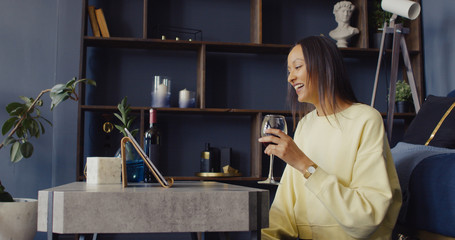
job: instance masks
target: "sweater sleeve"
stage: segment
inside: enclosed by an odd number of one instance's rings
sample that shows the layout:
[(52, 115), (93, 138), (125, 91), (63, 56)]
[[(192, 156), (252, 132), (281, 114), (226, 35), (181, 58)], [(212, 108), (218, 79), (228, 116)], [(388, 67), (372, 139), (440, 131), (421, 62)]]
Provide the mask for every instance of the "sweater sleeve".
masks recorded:
[(388, 144), (385, 138), (385, 134), (382, 121), (382, 118), (377, 119), (375, 118), (365, 122), (361, 130), (360, 139), (358, 142), (358, 149), (355, 161), (354, 166), (345, 166), (352, 168), (352, 175), (349, 184), (339, 182), (337, 176), (329, 174), (322, 169), (318, 168), (314, 174), (306, 181), (305, 185), (317, 197), (346, 233), (355, 238), (365, 238), (371, 235), (379, 226), (387, 213), (393, 197), (393, 191), (390, 184), (387, 169), (385, 156), (387, 155)]
[(295, 200), (295, 196), (293, 193), (292, 185), (293, 185), (290, 168), (289, 166), (286, 166), (285, 170), (281, 179), (276, 195), (269, 213), (269, 228), (262, 229), (262, 238), (267, 240), (271, 239), (275, 240), (284, 239), (296, 239), (298, 235), (298, 231), (296, 225), (294, 212), (293, 208)]

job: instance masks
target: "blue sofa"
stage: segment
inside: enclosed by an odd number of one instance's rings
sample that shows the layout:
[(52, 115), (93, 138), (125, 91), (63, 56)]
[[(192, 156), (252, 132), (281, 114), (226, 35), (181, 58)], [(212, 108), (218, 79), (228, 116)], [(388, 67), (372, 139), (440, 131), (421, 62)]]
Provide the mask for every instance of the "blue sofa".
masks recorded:
[[(403, 204), (397, 224), (397, 231), (402, 233), (410, 239), (455, 239), (455, 108), (455, 90), (446, 97), (429, 96), (423, 104), (421, 109), (409, 126), (402, 141), (395, 146), (392, 151), (403, 194)], [(435, 137), (430, 138), (433, 132)]]

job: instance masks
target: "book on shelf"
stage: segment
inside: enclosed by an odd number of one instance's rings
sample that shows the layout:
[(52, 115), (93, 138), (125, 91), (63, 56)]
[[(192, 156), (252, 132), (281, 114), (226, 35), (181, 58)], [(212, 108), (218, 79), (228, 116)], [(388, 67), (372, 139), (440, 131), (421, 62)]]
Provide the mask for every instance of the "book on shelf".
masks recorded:
[(92, 30), (93, 36), (97, 37), (101, 37), (100, 30), (97, 19), (96, 20), (95, 10), (95, 6), (89, 6), (88, 9), (89, 18)]
[(102, 37), (110, 37), (108, 29), (104, 15), (103, 10), (100, 8), (95, 10), (96, 17), (99, 27)]

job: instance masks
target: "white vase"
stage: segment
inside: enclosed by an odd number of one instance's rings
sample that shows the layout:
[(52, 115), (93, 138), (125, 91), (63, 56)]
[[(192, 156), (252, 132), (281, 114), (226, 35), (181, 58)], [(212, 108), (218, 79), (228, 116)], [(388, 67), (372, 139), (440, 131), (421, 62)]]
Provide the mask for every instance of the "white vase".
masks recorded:
[(37, 199), (18, 198), (14, 198), (15, 202), (0, 202), (0, 240), (31, 240), (35, 237), (37, 230)]

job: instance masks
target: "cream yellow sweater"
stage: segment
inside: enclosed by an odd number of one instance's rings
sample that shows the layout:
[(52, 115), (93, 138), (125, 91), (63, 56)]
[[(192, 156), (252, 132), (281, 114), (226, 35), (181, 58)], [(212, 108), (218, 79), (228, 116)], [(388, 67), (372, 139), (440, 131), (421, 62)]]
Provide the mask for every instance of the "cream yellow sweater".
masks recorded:
[(391, 239), (391, 234), (398, 215), (401, 204), (401, 193), (398, 179), (388, 143), (385, 134), (382, 116), (373, 108), (363, 104), (355, 104), (336, 115), (336, 119), (333, 115), (327, 117), (318, 117), (315, 110), (307, 115), (299, 123), (296, 130), (294, 140), (299, 147), (309, 158), (319, 166), (315, 172), (307, 181), (302, 174), (290, 166), (286, 166), (272, 206), (270, 212), (270, 227), (262, 230), (262, 239), (322, 239), (326, 240), (361, 239)]

